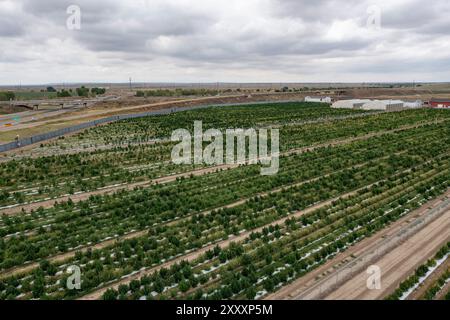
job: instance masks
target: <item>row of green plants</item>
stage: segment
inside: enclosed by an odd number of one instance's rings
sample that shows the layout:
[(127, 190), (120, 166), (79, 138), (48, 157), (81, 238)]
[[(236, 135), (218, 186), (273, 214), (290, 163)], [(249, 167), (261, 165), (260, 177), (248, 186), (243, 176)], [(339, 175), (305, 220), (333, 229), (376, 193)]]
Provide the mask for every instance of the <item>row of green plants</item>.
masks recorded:
[(274, 177), (260, 176), (257, 167), (244, 167), (180, 181), (169, 185), (103, 196), (96, 196), (87, 201), (76, 204), (72, 202), (64, 203), (49, 209), (11, 217), (6, 216), (2, 218), (0, 226), (3, 237), (11, 236), (3, 242), (3, 254), (0, 258), (1, 266), (7, 268), (54, 254), (61, 253), (84, 244), (99, 242), (106, 238), (128, 233), (132, 230), (142, 230), (155, 224), (166, 223), (179, 218), (222, 206), (243, 198), (251, 197), (259, 193), (272, 190), (329, 174), (342, 175), (342, 170), (364, 164), (359, 170), (374, 170), (373, 163), (388, 155), (403, 152), (403, 154), (382, 161), (395, 164), (401, 162), (403, 168), (422, 161), (428, 157), (437, 155), (442, 148), (442, 141), (429, 144), (428, 150), (422, 147), (427, 141), (434, 140), (439, 131), (435, 132), (423, 131), (423, 135), (416, 135), (413, 140), (406, 132), (402, 134), (405, 138), (399, 139), (394, 143), (388, 144), (386, 138), (379, 137), (345, 146), (326, 148), (300, 155), (293, 155), (283, 159), (280, 173)]
[[(333, 109), (323, 104), (309, 103), (287, 103), (285, 104), (275, 104), (252, 106), (213, 107), (175, 113), (169, 115), (153, 116), (141, 118), (130, 119), (112, 123), (106, 126), (88, 129), (81, 135), (73, 137), (74, 139), (99, 141), (101, 138), (105, 144), (114, 144), (121, 145), (134, 142), (143, 142), (158, 139), (169, 138), (174, 130), (181, 128), (192, 130), (194, 121), (202, 120), (204, 130), (212, 128), (221, 130), (231, 128), (256, 128), (272, 126), (280, 126), (280, 132), (292, 127), (294, 131), (301, 124), (303, 129), (314, 127), (315, 123), (305, 125), (308, 121), (329, 120), (331, 125), (342, 120), (331, 120), (336, 117), (356, 115), (365, 113), (361, 111), (346, 109)], [(383, 114), (377, 114), (367, 117), (358, 118), (363, 122), (367, 120), (366, 130), (374, 130), (380, 127), (385, 127), (388, 125), (382, 121), (387, 120), (394, 128), (400, 123), (416, 122), (426, 120), (449, 118), (448, 112), (432, 112), (437, 110), (420, 109), (397, 113)], [(358, 127), (358, 121), (354, 119), (343, 119), (342, 126), (352, 125)], [(320, 128), (326, 128), (329, 122), (324, 122)]]
[(433, 300), (435, 299), (437, 295), (450, 280), (450, 268), (449, 268), (437, 279), (434, 285), (429, 288), (428, 288), (423, 297), (423, 299), (428, 300)]
[[(66, 194), (95, 190), (104, 186), (122, 183), (138, 182), (146, 179), (174, 173), (192, 170), (196, 166), (179, 166), (169, 163), (173, 143), (163, 142), (158, 144), (117, 147), (107, 150), (102, 150), (63, 155), (15, 160), (0, 164), (0, 205), (8, 205), (51, 198)], [(281, 147), (282, 151), (308, 146), (336, 139), (343, 139), (359, 135), (416, 123), (424, 121), (423, 115), (411, 114), (406, 114), (399, 118), (397, 114), (389, 114), (390, 118), (385, 115), (365, 117), (360, 119), (343, 120), (318, 124), (292, 126), (281, 129)]]
[[(181, 255), (191, 248), (196, 249), (185, 245), (190, 245), (197, 235), (205, 237), (211, 236), (211, 229), (208, 223), (208, 216), (203, 228), (204, 232), (195, 233), (190, 225), (186, 226), (185, 232), (192, 232), (191, 238), (180, 239), (175, 237), (171, 237), (169, 227), (166, 233), (167, 237), (162, 239), (157, 236), (166, 230), (155, 228), (148, 236), (130, 240), (112, 247), (99, 250), (89, 251), (85, 253), (78, 253), (77, 260), (65, 261), (63, 265), (77, 263), (81, 263), (83, 269), (84, 279), (83, 290), (91, 290), (105, 282), (114, 280), (147, 266), (157, 265), (168, 259)], [(347, 177), (343, 185), (335, 186), (336, 176), (329, 179), (323, 179), (322, 183), (311, 183), (294, 191), (278, 194), (278, 199), (274, 196), (267, 199), (263, 198), (253, 202), (261, 206), (252, 212), (248, 212), (249, 217), (253, 217), (255, 224), (250, 226), (252, 229), (260, 225), (264, 225), (284, 216), (291, 212), (302, 209), (317, 202), (339, 194), (349, 187), (353, 189), (384, 176), (389, 178), (388, 170), (384, 173), (377, 169), (375, 175), (364, 174), (355, 170), (353, 174)], [(240, 216), (249, 210), (224, 210), (220, 214), (212, 215), (211, 219), (215, 218), (221, 220), (220, 228), (226, 228), (226, 217), (239, 216), (239, 211), (243, 211)], [(44, 286), (48, 291), (59, 290), (58, 280), (50, 277), (49, 282)], [(266, 220), (260, 220), (261, 214), (266, 210), (272, 211), (273, 218)], [(189, 223), (197, 226), (201, 220), (195, 219)], [(448, 173), (439, 168), (440, 174), (448, 177)], [(180, 230), (175, 227), (175, 231), (172, 236), (180, 234)], [(241, 228), (236, 230), (230, 229), (229, 234), (239, 232)], [(24, 279), (32, 282), (33, 276), (29, 275)], [(323, 194), (319, 195), (314, 190), (324, 190)], [(334, 192), (328, 192), (326, 187), (333, 188)], [(417, 180), (427, 182), (420, 175)], [(91, 260), (94, 254), (97, 262)], [(203, 246), (206, 244), (200, 241), (199, 246)], [(329, 223), (325, 218), (322, 223)], [(276, 202), (276, 209), (272, 207)], [(443, 163), (444, 168), (448, 163)], [(359, 186), (356, 181), (361, 181)], [(439, 185), (435, 180), (434, 185)], [(408, 179), (403, 183), (409, 183)], [(303, 203), (298, 201), (303, 199)], [(262, 206), (264, 202), (268, 204)]]
[[(331, 206), (301, 217), (287, 220), (284, 226), (275, 225), (253, 234), (242, 244), (232, 245), (224, 250), (218, 249), (208, 252), (194, 263), (181, 263), (153, 274), (120, 286), (117, 290), (107, 290), (102, 298), (138, 299), (142, 297), (164, 299), (168, 298), (191, 299), (221, 299), (242, 298), (253, 299), (274, 291), (281, 286), (310, 271), (349, 246), (381, 229), (416, 207), (434, 195), (430, 189), (434, 186), (440, 187), (441, 191), (448, 187), (448, 172), (445, 181), (433, 179), (427, 183), (419, 182), (418, 187), (424, 188), (423, 197), (419, 197), (416, 189), (408, 193), (402, 188), (388, 200), (377, 195), (392, 192), (389, 186), (378, 185), (372, 190), (366, 190), (357, 197), (338, 201)], [(184, 270), (191, 270), (191, 273), (180, 273), (180, 267)], [(361, 199), (365, 199), (365, 205), (361, 208)], [(229, 253), (228, 249), (235, 253)]]

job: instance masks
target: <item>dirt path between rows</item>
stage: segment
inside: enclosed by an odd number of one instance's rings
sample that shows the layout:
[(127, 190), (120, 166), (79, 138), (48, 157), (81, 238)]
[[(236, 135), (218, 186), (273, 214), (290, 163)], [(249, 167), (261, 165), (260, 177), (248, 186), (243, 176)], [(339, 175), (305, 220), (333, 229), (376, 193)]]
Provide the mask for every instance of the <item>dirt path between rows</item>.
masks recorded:
[(354, 300), (369, 300), (382, 299), (394, 291), (400, 283), (437, 252), (446, 242), (450, 240), (450, 209), (442, 215), (380, 259), (372, 264), (381, 267), (381, 290), (369, 290), (366, 283), (368, 276), (365, 270), (357, 275), (330, 294), (325, 297), (325, 299)]
[[(37, 210), (39, 207), (50, 208), (54, 206), (55, 202), (61, 202), (68, 201), (69, 197), (73, 202), (77, 202), (86, 200), (92, 195), (99, 195), (110, 194), (122, 190), (131, 190), (137, 187), (145, 187), (155, 183), (165, 183), (172, 182), (181, 177), (188, 177), (191, 175), (197, 176), (205, 174), (213, 173), (221, 169), (235, 168), (240, 165), (233, 164), (231, 165), (221, 165), (182, 173), (175, 175), (171, 175), (152, 180), (145, 181), (117, 186), (104, 187), (98, 190), (66, 196), (55, 198), (49, 200), (39, 201), (22, 205), (1, 209), (0, 210), (0, 215), (4, 214), (9, 215), (19, 214), (23, 211)], [(435, 121), (400, 127), (392, 130), (385, 130), (351, 138), (334, 140), (306, 147), (291, 150), (281, 153), (281, 156), (285, 156), (295, 154), (299, 154), (324, 147), (330, 147), (342, 145), (375, 137), (404, 130), (417, 128), (425, 125), (438, 123), (446, 121), (444, 118), (443, 120)]]
[(290, 284), (283, 287), (275, 293), (270, 294), (263, 299), (268, 300), (293, 299), (315, 286), (319, 280), (335, 272), (338, 267), (344, 264), (355, 260), (364, 253), (375, 248), (386, 238), (394, 234), (407, 225), (417, 220), (424, 215), (430, 210), (437, 207), (448, 197), (450, 197), (450, 190), (443, 195), (423, 205), (419, 208), (408, 214), (372, 236), (361, 241), (335, 257), (323, 265), (301, 277)]
[(438, 293), (435, 298), (435, 300), (444, 300), (447, 293), (450, 293), (450, 282), (448, 282)]

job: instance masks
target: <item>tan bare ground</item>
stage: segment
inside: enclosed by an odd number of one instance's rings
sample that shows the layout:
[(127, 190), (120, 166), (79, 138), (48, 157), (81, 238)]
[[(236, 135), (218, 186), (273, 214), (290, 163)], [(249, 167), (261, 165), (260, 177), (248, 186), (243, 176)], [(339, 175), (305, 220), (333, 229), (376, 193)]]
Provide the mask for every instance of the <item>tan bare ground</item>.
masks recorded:
[(354, 277), (345, 283), (336, 290), (325, 297), (325, 299), (354, 300), (369, 300), (382, 299), (394, 291), (402, 281), (429, 258), (435, 254), (443, 244), (450, 240), (450, 209), (442, 215), (390, 252), (372, 264), (381, 267), (381, 290), (372, 290), (368, 289), (366, 284), (368, 275), (365, 270)]
[[(0, 214), (4, 214), (11, 215), (20, 213), (22, 210), (29, 211), (33, 209), (35, 210), (40, 207), (47, 208), (53, 207), (55, 202), (61, 202), (66, 201), (70, 198), (74, 203), (88, 199), (92, 195), (110, 194), (122, 190), (131, 190), (137, 187), (142, 187), (151, 185), (153, 183), (165, 183), (173, 181), (180, 177), (187, 177), (191, 175), (199, 175), (213, 173), (217, 170), (238, 167), (238, 165), (220, 165), (204, 169), (186, 172), (181, 174), (168, 176), (153, 180), (149, 180), (136, 183), (108, 187), (93, 191), (41, 201), (31, 203), (8, 208), (0, 209)], [(435, 121), (405, 126), (390, 130), (385, 130), (364, 135), (357, 137), (342, 139), (338, 139), (306, 147), (287, 151), (281, 154), (283, 156), (302, 153), (329, 146), (337, 146), (363, 140), (382, 135), (415, 128), (429, 124), (444, 122), (445, 120)]]
[(372, 250), (378, 246), (382, 242), (384, 238), (394, 234), (410, 223), (417, 220), (427, 212), (427, 211), (440, 205), (444, 199), (450, 196), (450, 191), (447, 191), (445, 194), (423, 205), (419, 208), (408, 214), (372, 236), (363, 240), (339, 254), (321, 266), (302, 277), (296, 280), (290, 284), (283, 287), (274, 293), (268, 295), (263, 299), (268, 300), (296, 299), (294, 298), (315, 285), (316, 285), (317, 281), (326, 276), (334, 272), (340, 265), (356, 259), (365, 252)]
[(423, 299), (423, 298), (425, 294), (428, 289), (435, 285), (436, 281), (450, 268), (450, 258), (447, 258), (445, 262), (442, 263), (439, 267), (434, 270), (432, 274), (427, 277), (424, 282), (419, 285), (419, 287), (414, 290), (406, 299), (407, 300), (418, 300)]

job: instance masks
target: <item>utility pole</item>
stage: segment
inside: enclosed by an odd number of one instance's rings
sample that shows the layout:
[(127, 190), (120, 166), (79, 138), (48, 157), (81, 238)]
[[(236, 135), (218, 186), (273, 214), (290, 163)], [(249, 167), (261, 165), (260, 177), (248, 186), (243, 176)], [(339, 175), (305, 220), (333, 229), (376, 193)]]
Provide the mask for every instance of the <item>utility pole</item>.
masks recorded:
[(130, 76), (129, 81), (129, 86), (131, 92), (132, 89), (132, 79)]

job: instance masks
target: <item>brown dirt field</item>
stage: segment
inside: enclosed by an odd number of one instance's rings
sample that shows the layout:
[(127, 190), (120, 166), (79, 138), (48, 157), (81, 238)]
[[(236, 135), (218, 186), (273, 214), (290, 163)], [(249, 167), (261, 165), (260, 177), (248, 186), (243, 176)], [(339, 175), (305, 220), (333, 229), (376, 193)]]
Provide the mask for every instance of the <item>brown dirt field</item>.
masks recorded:
[(438, 206), (445, 198), (450, 196), (450, 190), (447, 193), (425, 204), (416, 210), (403, 217), (386, 228), (378, 232), (374, 235), (365, 239), (336, 256), (325, 264), (310, 272), (304, 276), (285, 286), (276, 292), (268, 295), (263, 299), (269, 300), (294, 299), (302, 293), (315, 285), (318, 280), (334, 272), (342, 264), (356, 259), (364, 253), (374, 248), (387, 237), (394, 234), (400, 230), (405, 226), (421, 217), (429, 210)]

